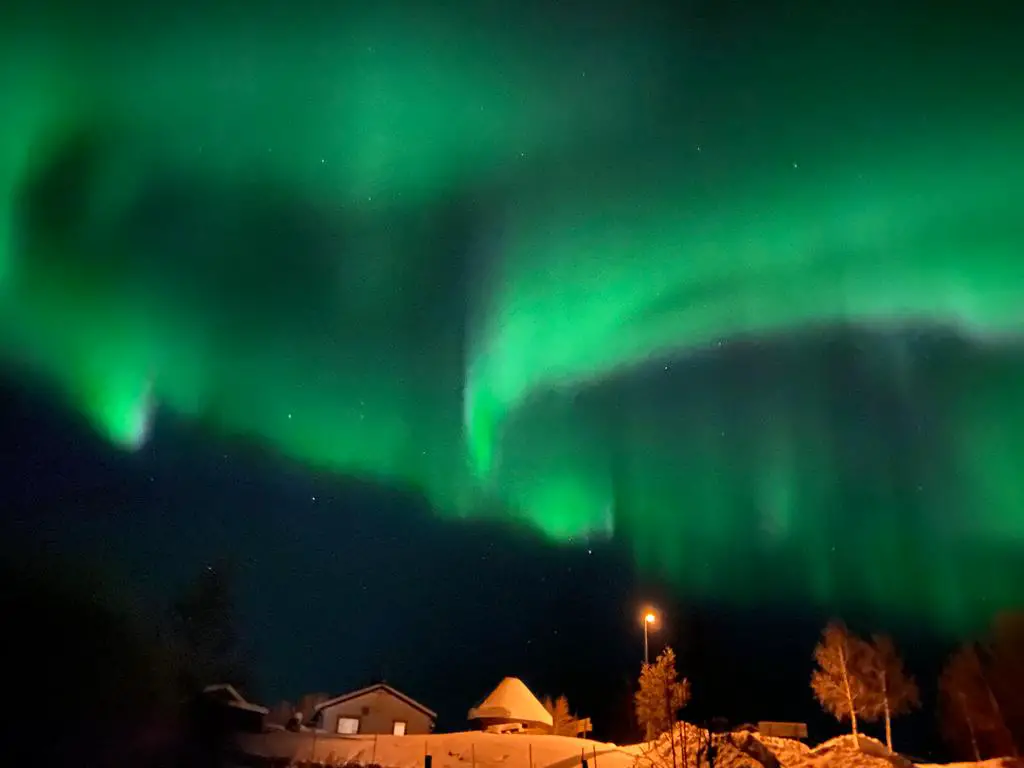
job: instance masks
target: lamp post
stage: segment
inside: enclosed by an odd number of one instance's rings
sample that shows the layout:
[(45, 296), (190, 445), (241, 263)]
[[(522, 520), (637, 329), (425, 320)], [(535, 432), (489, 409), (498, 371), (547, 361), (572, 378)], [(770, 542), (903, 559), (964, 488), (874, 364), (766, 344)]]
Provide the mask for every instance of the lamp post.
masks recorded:
[(656, 621), (656, 615), (652, 612), (648, 612), (643, 616), (644, 639), (644, 661), (645, 665), (649, 665), (649, 650), (648, 627)]

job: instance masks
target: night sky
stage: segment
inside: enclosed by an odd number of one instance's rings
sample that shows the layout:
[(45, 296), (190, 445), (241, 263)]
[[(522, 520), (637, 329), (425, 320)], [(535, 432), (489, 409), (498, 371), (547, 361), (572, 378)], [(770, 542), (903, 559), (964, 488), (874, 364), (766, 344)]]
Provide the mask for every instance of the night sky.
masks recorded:
[(651, 598), (668, 613), (658, 640), (671, 639), (694, 682), (694, 711), (746, 720), (815, 717), (807, 683), (815, 632), (834, 613), (912, 641), (929, 676), (942, 649), (1024, 598), (1024, 54), (1020, 3), (676, 2), (256, 3), (13, 4), (0, 21), (0, 349), (3, 359), (10, 541), (33, 541), (115, 573), (146, 601), (168, 596), (203, 565), (228, 556), (235, 565), (244, 630), (265, 700), (343, 689), (383, 677), (438, 709), (447, 728), (505, 674), (519, 674), (541, 693), (565, 693), (617, 739), (626, 723), (642, 645), (637, 612)]

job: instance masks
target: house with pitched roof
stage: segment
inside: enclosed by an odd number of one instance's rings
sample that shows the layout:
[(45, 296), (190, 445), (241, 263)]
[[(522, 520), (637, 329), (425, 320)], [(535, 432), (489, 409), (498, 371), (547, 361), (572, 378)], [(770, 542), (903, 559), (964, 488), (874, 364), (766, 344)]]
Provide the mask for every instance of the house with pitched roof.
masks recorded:
[(343, 735), (379, 734), (386, 735), (419, 735), (432, 733), (436, 722), (436, 713), (405, 694), (384, 683), (378, 683), (373, 685), (323, 701), (314, 708), (309, 720), (309, 725), (317, 729)]

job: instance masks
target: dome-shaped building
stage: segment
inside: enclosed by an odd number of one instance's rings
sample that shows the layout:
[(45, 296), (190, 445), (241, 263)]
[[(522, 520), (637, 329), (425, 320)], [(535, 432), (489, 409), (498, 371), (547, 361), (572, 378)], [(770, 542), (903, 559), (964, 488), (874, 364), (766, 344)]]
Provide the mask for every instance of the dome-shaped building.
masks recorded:
[(552, 725), (552, 716), (521, 680), (514, 677), (506, 677), (499, 684), (482, 702), (468, 712), (468, 718), (483, 730), (499, 732), (550, 732)]

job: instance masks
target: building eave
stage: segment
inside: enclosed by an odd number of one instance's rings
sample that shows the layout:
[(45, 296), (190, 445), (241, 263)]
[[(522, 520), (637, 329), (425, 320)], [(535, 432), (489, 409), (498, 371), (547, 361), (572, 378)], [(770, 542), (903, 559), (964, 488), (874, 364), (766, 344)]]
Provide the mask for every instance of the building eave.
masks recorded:
[(427, 715), (432, 719), (436, 720), (437, 714), (422, 704), (385, 683), (378, 683), (355, 691), (337, 696), (320, 703), (313, 708), (313, 715), (326, 708), (379, 690), (383, 690)]

